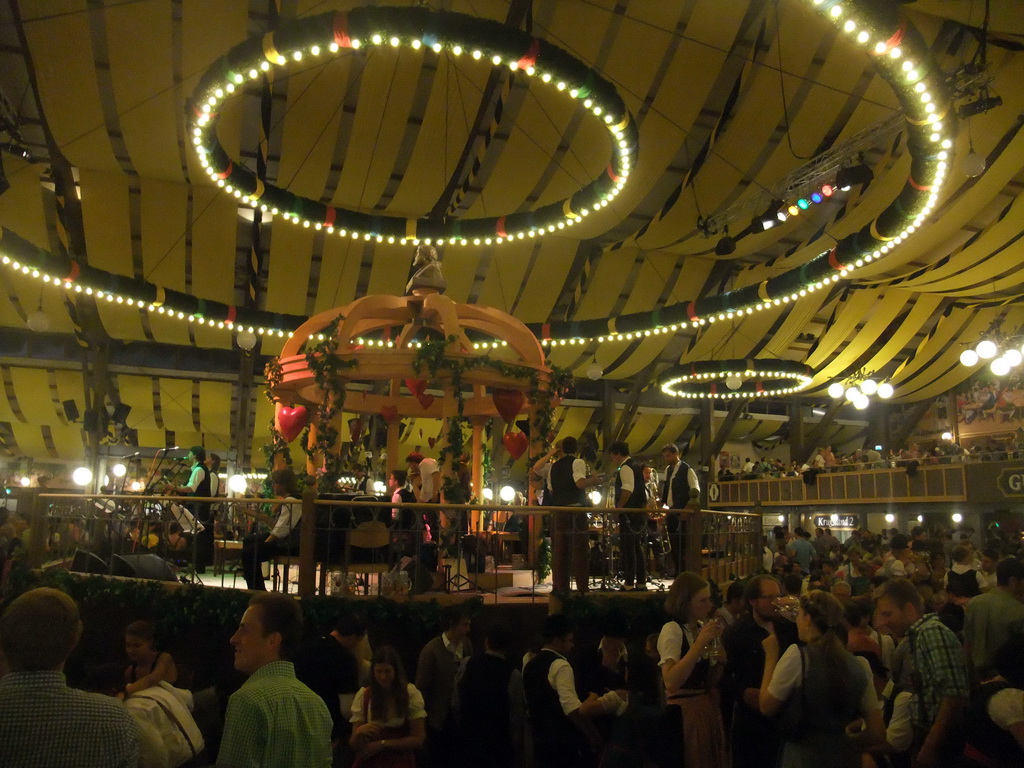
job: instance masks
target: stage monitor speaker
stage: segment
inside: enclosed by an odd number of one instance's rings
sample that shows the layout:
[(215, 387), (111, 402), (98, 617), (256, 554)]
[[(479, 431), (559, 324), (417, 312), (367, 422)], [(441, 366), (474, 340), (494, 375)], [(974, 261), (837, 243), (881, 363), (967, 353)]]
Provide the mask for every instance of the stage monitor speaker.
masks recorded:
[(92, 574), (108, 574), (110, 570), (106, 562), (101, 558), (95, 554), (87, 550), (81, 549), (77, 549), (74, 554), (71, 566), (69, 570), (72, 572)]
[(76, 403), (74, 400), (64, 400), (62, 404), (65, 415), (69, 422), (77, 422), (80, 417), (80, 413)]
[(144, 554), (116, 555), (112, 556), (112, 575), (162, 581), (177, 581), (177, 577), (171, 564), (154, 554), (146, 553)]

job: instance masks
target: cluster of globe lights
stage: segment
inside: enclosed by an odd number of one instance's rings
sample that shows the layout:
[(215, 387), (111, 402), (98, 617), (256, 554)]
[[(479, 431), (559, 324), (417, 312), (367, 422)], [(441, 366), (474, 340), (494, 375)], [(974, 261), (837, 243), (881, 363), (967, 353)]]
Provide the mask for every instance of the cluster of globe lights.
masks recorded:
[[(862, 231), (845, 237), (833, 249), (792, 270), (755, 285), (685, 303), (661, 307), (653, 311), (597, 320), (526, 324), (547, 347), (585, 345), (594, 342), (629, 342), (752, 315), (768, 308), (783, 306), (848, 277), (854, 270), (879, 259), (906, 241), (933, 211), (949, 167), (954, 131), (953, 116), (942, 71), (931, 63), (928, 47), (913, 28), (899, 25), (896, 32), (872, 32), (872, 25), (893, 28), (898, 8), (846, 0), (806, 0), (828, 18), (858, 46), (877, 58), (880, 72), (893, 86), (907, 115), (912, 175), (895, 201)], [(246, 340), (243, 349), (253, 349), (257, 336), (287, 338), (293, 331), (273, 326), (286, 321), (296, 328), (307, 318), (241, 309), (75, 263), (65, 256), (48, 253), (14, 236), (3, 238), (10, 251), (10, 240), (15, 242), (20, 257), (3, 254), (2, 263), (18, 271), (72, 291), (190, 323), (231, 330)], [(198, 121), (237, 88), (237, 76), (252, 77), (252, 71), (224, 73), (223, 96), (208, 95), (194, 118)], [(263, 57), (256, 75), (287, 57), (272, 48), (268, 52), (260, 42)], [(415, 40), (426, 46), (426, 38), (398, 37), (397, 45), (412, 45)], [(361, 239), (387, 239), (392, 236), (362, 232)], [(95, 283), (108, 286), (100, 289), (78, 279), (80, 271)], [(322, 221), (299, 217), (304, 226), (324, 226)], [(454, 55), (454, 42), (431, 41), (430, 48), (450, 46)], [(393, 44), (392, 37), (381, 32), (379, 45)], [(515, 57), (505, 57), (501, 63), (512, 69)], [(396, 241), (414, 242), (418, 239), (396, 235)], [(203, 130), (211, 129), (214, 120), (207, 116)], [(464, 48), (473, 56), (478, 49), (484, 58), (483, 48)], [(240, 200), (246, 197), (242, 189), (232, 188)], [(491, 244), (513, 238), (494, 236)], [(879, 21), (881, 13), (891, 13), (893, 18)], [(359, 45), (375, 43), (372, 34)], [(632, 121), (626, 130), (636, 132)], [(566, 83), (570, 97), (574, 88)]]
[(890, 399), (894, 393), (894, 387), (888, 382), (878, 382), (871, 378), (867, 378), (857, 383), (853, 383), (848, 386), (840, 382), (834, 382), (829, 386), (827, 391), (830, 397), (836, 400), (844, 399), (852, 403), (857, 410), (865, 410), (870, 404), (870, 397), (876, 396), (882, 399)]
[(990, 371), (997, 376), (1007, 375), (1012, 369), (1024, 363), (1024, 346), (1018, 347), (1008, 346), (1003, 350), (996, 341), (990, 339), (983, 339), (973, 349), (969, 348), (962, 352), (959, 359), (961, 364), (968, 367), (973, 367), (981, 361), (989, 361)]

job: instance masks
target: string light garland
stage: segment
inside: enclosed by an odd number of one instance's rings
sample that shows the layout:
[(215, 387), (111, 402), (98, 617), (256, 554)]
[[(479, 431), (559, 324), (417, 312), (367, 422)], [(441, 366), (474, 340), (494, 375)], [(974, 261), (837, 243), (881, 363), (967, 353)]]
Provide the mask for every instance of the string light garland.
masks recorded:
[[(246, 203), (295, 223), (353, 239), (394, 243), (435, 243), (489, 245), (546, 234), (572, 226), (619, 195), (636, 163), (638, 132), (633, 118), (613, 85), (590, 67), (556, 45), (495, 21), (452, 12), (436, 12), (424, 7), (368, 7), (283, 21), (271, 32), (251, 37), (234, 47), (206, 70), (193, 93), (187, 126), (202, 166), (217, 185)], [(257, 176), (228, 154), (217, 138), (218, 110), (246, 81), (260, 77), (264, 72), (312, 57), (325, 57), (351, 51), (402, 48), (472, 58), (535, 80), (579, 104), (607, 130), (611, 140), (611, 156), (603, 173), (569, 197), (533, 210), (472, 219), (442, 217), (406, 218), (361, 212), (329, 205), (293, 193)]]
[(813, 379), (813, 371), (807, 366), (796, 361), (757, 359), (729, 359), (713, 361), (701, 361), (671, 368), (660, 375), (658, 380), (661, 391), (670, 396), (691, 399), (727, 399), (773, 397), (791, 394), (807, 388)]
[[(854, 270), (885, 256), (907, 240), (934, 209), (951, 160), (955, 117), (945, 79), (920, 34), (899, 12), (898, 5), (859, 1), (806, 0), (877, 62), (880, 76), (892, 85), (906, 117), (910, 173), (898, 197), (869, 224), (801, 266), (764, 281), (718, 295), (605, 319), (526, 324), (547, 347), (609, 342), (629, 342), (751, 315), (768, 308), (782, 306), (848, 277)], [(308, 318), (232, 306), (84, 265), (63, 256), (45, 251), (0, 228), (0, 247), (4, 252), (3, 263), (24, 274), (102, 299), (186, 322), (239, 331), (245, 329), (260, 336), (284, 338)], [(345, 16), (350, 44), (353, 18), (370, 11), (421, 9), (358, 9)], [(412, 30), (398, 41), (419, 39), (424, 46), (428, 37)], [(314, 28), (322, 17), (312, 17), (302, 20)], [(515, 32), (498, 23), (502, 38)], [(559, 51), (541, 41), (538, 51)], [(296, 50), (276, 38), (279, 50)], [(601, 108), (616, 97), (609, 95), (601, 99)], [(625, 129), (635, 138), (635, 127), (631, 121)], [(455, 45), (438, 39), (429, 45)], [(221, 58), (219, 66), (228, 67), (229, 59)], [(507, 53), (501, 61), (512, 62)]]

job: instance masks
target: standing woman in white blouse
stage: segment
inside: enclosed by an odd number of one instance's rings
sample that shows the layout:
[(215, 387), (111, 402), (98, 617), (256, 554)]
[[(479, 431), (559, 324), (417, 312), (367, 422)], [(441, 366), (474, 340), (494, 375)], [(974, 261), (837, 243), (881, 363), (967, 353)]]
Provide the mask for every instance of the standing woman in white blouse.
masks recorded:
[(370, 681), (368, 686), (360, 689), (353, 698), (350, 722), (354, 724), (350, 744), (357, 756), (351, 768), (416, 768), (415, 751), (421, 749), (424, 743), (426, 713), (423, 696), (415, 686), (407, 681), (401, 660), (392, 646), (381, 646), (372, 655)]
[(676, 577), (670, 589), (665, 606), (670, 619), (663, 627), (658, 638), (659, 663), (666, 692), (666, 713), (663, 722), (668, 756), (679, 755), (680, 759), (671, 760), (672, 764), (705, 768), (725, 768), (729, 762), (719, 702), (714, 694), (724, 659), (718, 643), (725, 624), (710, 617), (714, 609), (707, 582), (696, 573), (684, 572)]
[(803, 647), (792, 644), (780, 658), (778, 638), (773, 632), (764, 639), (765, 663), (759, 699), (761, 713), (771, 718), (785, 707), (790, 709), (780, 717), (784, 724), (782, 752), (778, 764), (783, 768), (812, 768), (827, 765), (837, 768), (860, 768), (862, 752), (885, 741), (885, 730), (867, 659), (853, 656), (846, 648), (842, 606), (832, 594), (815, 590), (801, 597), (796, 622)]

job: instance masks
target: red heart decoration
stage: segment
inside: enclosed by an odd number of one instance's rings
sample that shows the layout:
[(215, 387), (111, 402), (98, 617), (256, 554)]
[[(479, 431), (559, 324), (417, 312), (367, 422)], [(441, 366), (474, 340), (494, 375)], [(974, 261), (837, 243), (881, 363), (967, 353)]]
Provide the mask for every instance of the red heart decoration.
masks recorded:
[(398, 419), (398, 408), (394, 405), (386, 405), (381, 407), (381, 415), (387, 424), (391, 424)]
[(510, 432), (503, 435), (502, 441), (505, 448), (514, 460), (518, 460), (526, 451), (529, 446), (529, 441), (526, 434), (522, 432)]
[(426, 410), (434, 403), (435, 399), (434, 395), (426, 394), (417, 395), (417, 399), (421, 406)]
[(276, 413), (277, 430), (285, 441), (290, 443), (299, 435), (309, 422), (309, 414), (307, 408), (303, 406), (292, 407), (284, 406), (279, 406)]
[(525, 396), (523, 391), (502, 389), (495, 389), (492, 394), (492, 399), (499, 413), (505, 422), (509, 423), (513, 422), (525, 403)]
[(428, 437), (427, 440), (429, 447), (432, 448), (435, 446), (437, 439), (436, 437)]
[(427, 387), (428, 383), (427, 380), (407, 378), (405, 381), (406, 386), (413, 395), (418, 398), (423, 395)]

